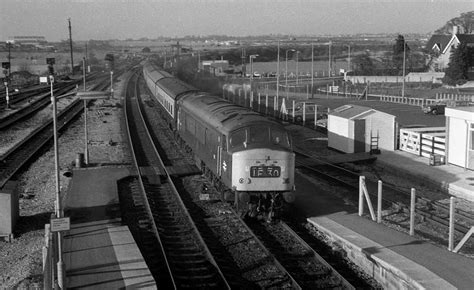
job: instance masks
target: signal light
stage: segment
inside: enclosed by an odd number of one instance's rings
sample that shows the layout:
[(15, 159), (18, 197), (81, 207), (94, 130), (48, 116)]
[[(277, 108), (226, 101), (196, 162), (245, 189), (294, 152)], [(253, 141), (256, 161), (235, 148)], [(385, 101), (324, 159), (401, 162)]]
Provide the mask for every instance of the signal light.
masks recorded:
[(54, 75), (54, 67), (51, 65), (48, 66), (48, 71), (50, 75)]

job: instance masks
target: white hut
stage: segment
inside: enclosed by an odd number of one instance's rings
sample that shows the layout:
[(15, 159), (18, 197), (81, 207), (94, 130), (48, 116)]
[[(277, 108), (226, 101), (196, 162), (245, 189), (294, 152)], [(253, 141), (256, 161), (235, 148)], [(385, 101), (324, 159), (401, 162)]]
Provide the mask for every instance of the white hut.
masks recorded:
[(396, 125), (395, 116), (370, 108), (351, 104), (339, 107), (332, 111), (328, 116), (328, 146), (337, 150), (347, 153), (369, 152), (374, 149), (380, 149), (392, 151), (396, 150)]
[(466, 168), (467, 169), (474, 170), (474, 107), (454, 107), (452, 108), (446, 108), (445, 110), (447, 134), (447, 141), (446, 158), (448, 163)]

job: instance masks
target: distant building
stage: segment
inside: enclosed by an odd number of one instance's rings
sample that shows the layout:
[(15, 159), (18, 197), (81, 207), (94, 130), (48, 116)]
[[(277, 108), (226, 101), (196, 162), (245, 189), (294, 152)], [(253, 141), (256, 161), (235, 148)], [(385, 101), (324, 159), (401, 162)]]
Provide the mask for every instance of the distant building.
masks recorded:
[[(448, 67), (450, 55), (451, 55), (452, 49), (457, 47), (460, 43), (464, 43), (468, 46), (474, 47), (474, 34), (461, 34), (458, 30), (458, 26), (453, 26), (452, 33), (451, 35), (433, 35), (427, 43), (426, 48), (435, 55), (432, 61), (431, 65), (431, 69), (435, 71), (444, 71)], [(471, 76), (470, 75), (470, 79), (474, 79), (474, 67), (471, 67), (469, 71)]]
[(39, 45), (43, 45), (47, 43), (46, 38), (43, 36), (13, 36), (12, 38), (11, 36), (9, 41), (10, 41), (16, 44), (21, 45), (30, 45), (34, 46)]
[(220, 59), (222, 60), (212, 60), (202, 61), (201, 65), (202, 69), (202, 70), (207, 71), (216, 76), (223, 76), (227, 74), (226, 71), (230, 70), (229, 69), (229, 64), (228, 60), (224, 60)]

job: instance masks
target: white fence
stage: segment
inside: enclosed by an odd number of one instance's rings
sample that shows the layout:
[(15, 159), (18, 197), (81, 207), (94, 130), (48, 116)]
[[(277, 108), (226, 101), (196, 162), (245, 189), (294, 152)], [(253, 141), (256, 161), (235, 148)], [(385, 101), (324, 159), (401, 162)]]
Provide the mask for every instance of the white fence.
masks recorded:
[(445, 156), (446, 144), (446, 127), (424, 127), (422, 128), (418, 128), (400, 129), (400, 150), (414, 154), (420, 156), (429, 157), (434, 154)]

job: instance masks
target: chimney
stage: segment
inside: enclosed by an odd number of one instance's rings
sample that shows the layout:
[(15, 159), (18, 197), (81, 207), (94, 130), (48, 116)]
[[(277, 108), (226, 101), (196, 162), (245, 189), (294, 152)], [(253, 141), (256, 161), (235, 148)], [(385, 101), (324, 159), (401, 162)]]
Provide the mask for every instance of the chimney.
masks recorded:
[(457, 25), (453, 25), (452, 30), (452, 34), (454, 35), (458, 34), (458, 26)]

